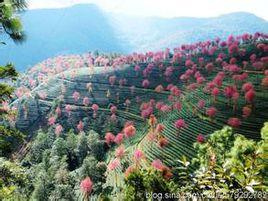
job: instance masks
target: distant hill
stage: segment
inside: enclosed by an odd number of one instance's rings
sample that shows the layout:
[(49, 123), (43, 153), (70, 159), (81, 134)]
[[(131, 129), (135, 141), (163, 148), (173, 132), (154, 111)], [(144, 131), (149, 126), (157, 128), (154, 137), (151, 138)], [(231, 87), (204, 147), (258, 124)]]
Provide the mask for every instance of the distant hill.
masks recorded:
[(47, 9), (29, 10), (22, 15), (22, 18), (28, 39), (26, 42), (18, 46), (9, 41), (7, 45), (0, 47), (1, 54), (0, 61), (2, 63), (12, 61), (21, 72), (28, 67), (47, 58), (62, 54), (80, 53), (97, 50), (104, 52), (111, 52), (128, 53), (132, 51), (144, 51), (161, 49), (165, 47), (174, 47), (184, 43), (190, 43), (217, 37), (225, 38), (230, 34), (252, 33), (257, 31), (262, 32), (268, 32), (268, 22), (250, 13), (233, 13), (213, 18), (192, 18), (186, 17), (166, 19), (166, 18), (151, 17), (145, 18), (106, 13), (93, 4), (84, 4), (67, 8), (55, 9)]

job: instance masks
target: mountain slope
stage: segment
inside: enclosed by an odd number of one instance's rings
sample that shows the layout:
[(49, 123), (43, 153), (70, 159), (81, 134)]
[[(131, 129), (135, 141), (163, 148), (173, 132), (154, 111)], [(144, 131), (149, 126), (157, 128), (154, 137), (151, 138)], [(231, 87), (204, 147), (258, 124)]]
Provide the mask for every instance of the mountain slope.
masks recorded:
[(1, 56), (1, 63), (5, 62), (12, 61), (16, 64), (17, 69), (24, 70), (27, 66), (31, 66), (49, 57), (61, 54), (84, 53), (82, 52), (93, 51), (99, 49), (106, 52), (121, 52), (126, 51), (121, 46), (108, 22), (104, 13), (94, 5), (79, 5), (68, 8), (62, 9), (51, 9), (29, 10), (22, 15), (22, 19), (26, 32), (28, 40), (21, 45), (16, 45), (9, 41), (7, 46), (1, 48), (2, 53)]
[[(209, 135), (227, 124), (233, 127), (235, 133), (242, 134), (248, 138), (256, 140), (260, 140), (260, 130), (264, 122), (268, 117), (268, 51), (267, 34), (257, 34), (251, 35), (245, 35), (228, 39), (219, 43), (215, 40), (210, 43), (206, 41), (193, 45), (188, 45), (191, 49), (181, 49), (176, 53), (164, 51), (140, 55), (135, 54), (117, 57), (103, 56), (96, 58), (89, 54), (64, 56), (49, 59), (33, 67), (26, 74), (19, 76), (16, 97), (10, 105), (18, 109), (18, 115), (15, 123), (18, 128), (27, 132), (30, 143), (26, 143), (16, 154), (15, 158), (30, 162), (33, 168), (40, 162), (31, 157), (37, 155), (41, 162), (45, 153), (53, 153), (61, 152), (61, 156), (68, 166), (68, 171), (78, 179), (75, 183), (79, 186), (80, 182), (79, 173), (82, 163), (76, 160), (77, 146), (69, 141), (75, 142), (75, 136), (82, 137), (89, 132), (88, 136), (92, 135), (91, 129), (98, 133), (98, 140), (102, 141), (101, 146), (105, 149), (100, 160), (105, 168), (102, 182), (105, 187), (112, 187), (115, 193), (119, 197), (126, 185), (124, 176), (128, 171), (130, 167), (148, 168), (152, 166), (152, 162), (158, 159), (175, 172), (180, 167), (177, 160), (184, 156), (189, 160), (197, 155), (193, 145), (198, 140), (200, 144), (207, 140)], [(41, 135), (49, 139), (45, 149), (39, 148), (40, 140), (35, 131), (41, 128), (49, 133)], [(84, 154), (83, 162), (92, 156), (90, 150)], [(97, 165), (93, 165), (92, 175), (85, 175), (92, 177), (96, 174)], [(88, 146), (81, 142), (83, 149)]]

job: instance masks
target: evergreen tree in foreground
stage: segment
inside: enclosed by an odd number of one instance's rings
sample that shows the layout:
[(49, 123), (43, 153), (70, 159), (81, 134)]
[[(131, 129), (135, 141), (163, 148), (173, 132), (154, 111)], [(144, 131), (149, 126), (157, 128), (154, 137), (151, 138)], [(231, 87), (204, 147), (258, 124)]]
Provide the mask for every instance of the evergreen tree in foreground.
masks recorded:
[[(0, 35), (7, 35), (16, 43), (24, 41), (25, 37), (20, 19), (17, 15), (17, 13), (23, 11), (27, 6), (25, 0), (5, 0), (0, 2)], [(18, 74), (14, 66), (10, 63), (2, 66), (0, 63), (0, 122), (2, 122), (9, 114), (8, 100), (10, 99), (14, 89), (8, 84), (15, 80)], [(0, 156), (5, 156), (12, 151), (12, 146), (16, 143), (22, 139), (22, 135), (20, 133), (9, 126), (1, 123), (0, 130)], [(0, 44), (3, 45), (7, 44), (4, 41), (0, 40)]]

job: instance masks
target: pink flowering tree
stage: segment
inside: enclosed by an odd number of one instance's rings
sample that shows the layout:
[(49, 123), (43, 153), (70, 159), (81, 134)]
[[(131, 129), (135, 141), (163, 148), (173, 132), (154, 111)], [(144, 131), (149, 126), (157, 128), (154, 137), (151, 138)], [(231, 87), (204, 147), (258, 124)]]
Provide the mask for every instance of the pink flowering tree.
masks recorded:
[(177, 130), (178, 128), (178, 133), (180, 133), (181, 129), (187, 128), (187, 125), (183, 119), (177, 119), (179, 120), (175, 121), (174, 125)]
[(92, 180), (88, 177), (87, 177), (81, 181), (80, 185), (80, 189), (82, 192), (84, 197), (83, 198), (84, 200), (88, 200), (90, 195), (92, 192), (93, 188), (93, 184)]
[(217, 109), (215, 107), (211, 107), (207, 109), (206, 112), (206, 113), (211, 119), (214, 118), (217, 112)]
[(133, 154), (133, 160), (136, 166), (139, 166), (143, 159), (144, 161), (146, 159), (144, 154), (140, 149), (136, 149)]
[(83, 122), (81, 121), (80, 120), (77, 126), (77, 128), (79, 132), (83, 132), (84, 126)]
[(59, 124), (58, 124), (55, 129), (55, 133), (58, 137), (63, 131), (63, 127)]
[(107, 134), (106, 132), (105, 138), (106, 144), (109, 146), (114, 142), (115, 138), (114, 134), (110, 132), (108, 132)]
[(93, 112), (93, 117), (96, 118), (97, 117), (97, 113), (99, 109), (99, 106), (97, 104), (93, 104), (91, 108), (92, 108)]
[(80, 93), (76, 91), (73, 93), (73, 98), (75, 102), (79, 102), (78, 101), (80, 98)]

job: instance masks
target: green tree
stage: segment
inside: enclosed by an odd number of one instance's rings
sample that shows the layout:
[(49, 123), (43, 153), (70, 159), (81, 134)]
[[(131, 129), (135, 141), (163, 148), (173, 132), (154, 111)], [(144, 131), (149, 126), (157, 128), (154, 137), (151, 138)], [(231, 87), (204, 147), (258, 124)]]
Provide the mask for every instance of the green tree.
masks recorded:
[[(0, 65), (0, 121), (1, 125), (0, 128), (0, 155), (7, 156), (11, 152), (15, 142), (16, 143), (22, 140), (22, 134), (6, 125), (3, 122), (7, 115), (9, 115), (9, 109), (4, 104), (10, 99), (14, 89), (6, 83), (11, 82), (15, 80), (18, 74), (15, 69), (13, 65), (9, 63), (4, 66)], [(26, 7), (26, 4), (24, 0), (5, 0), (0, 2), (0, 34), (7, 34), (15, 42), (20, 42), (24, 40), (25, 36), (22, 30), (22, 25), (18, 16), (17, 17), (17, 12), (23, 11)], [(0, 200), (11, 199), (21, 200), (22, 198), (19, 199), (20, 195), (14, 195), (19, 188), (18, 186), (23, 186), (26, 180), (25, 175), (24, 169), (17, 164), (1, 159), (0, 164), (1, 165), (0, 169)], [(0, 41), (1, 45), (7, 44), (4, 41)]]
[(31, 149), (29, 153), (25, 159), (25, 161), (29, 160), (28, 161), (34, 164), (40, 163), (42, 160), (43, 155), (44, 151), (51, 148), (55, 139), (55, 134), (51, 131), (49, 131), (46, 133), (42, 131), (38, 131), (36, 138), (32, 144)]
[(102, 139), (101, 141), (100, 138), (99, 134), (92, 130), (91, 130), (88, 135), (88, 143), (91, 154), (99, 161), (103, 160), (103, 159), (105, 155), (105, 148), (104, 150), (105, 143)]
[[(22, 190), (24, 189), (29, 182), (27, 174), (25, 169), (20, 166), (19, 164), (11, 162), (3, 158), (0, 158), (0, 200), (10, 200), (14, 199), (14, 197), (23, 199), (21, 198), (23, 197), (19, 194), (23, 194), (26, 195), (26, 192)], [(16, 199), (19, 200), (21, 199)]]
[(152, 198), (157, 195), (160, 201), (161, 200), (171, 200), (169, 201), (176, 200), (171, 197), (166, 196), (166, 195), (170, 195), (175, 192), (174, 191), (176, 184), (163, 178), (162, 173), (153, 169), (149, 168), (150, 169), (138, 169), (133, 172), (126, 177), (125, 179), (124, 200), (128, 201), (132, 201), (138, 200), (142, 201), (151, 200), (158, 200)]
[(262, 138), (259, 142), (249, 139), (242, 135), (234, 134), (232, 129), (230, 127), (226, 127), (219, 131), (217, 131), (210, 135), (206, 142), (201, 144), (196, 143), (195, 146), (197, 150), (197, 158), (192, 161), (198, 162), (200, 166), (195, 172), (195, 175), (193, 179), (195, 183), (195, 189), (204, 194), (210, 194), (220, 193), (227, 196), (238, 191), (253, 193), (255, 191), (267, 191), (267, 138), (265, 138), (265, 133), (267, 125), (262, 130), (261, 134)]
[(76, 146), (76, 151), (78, 159), (78, 161), (80, 165), (82, 164), (84, 159), (85, 159), (89, 152), (88, 140), (87, 137), (84, 132), (80, 134), (79, 133), (77, 147)]
[[(0, 2), (0, 34), (7, 34), (15, 42), (22, 42), (25, 38), (22, 25), (17, 13), (24, 10), (27, 6), (25, 0), (5, 0)], [(9, 82), (15, 80), (18, 74), (15, 69), (13, 65), (10, 63), (3, 66), (0, 65), (0, 122), (2, 122), (4, 118), (9, 112), (7, 107), (4, 107), (4, 103), (10, 99), (13, 92), (14, 88), (7, 84), (5, 84)], [(18, 142), (17, 141), (22, 139), (22, 135), (13, 129), (5, 126), (1, 126), (0, 131), (0, 154), (5, 155), (11, 151), (12, 144), (14, 146), (14, 141)], [(5, 45), (5, 42), (1, 41), (1, 45)]]

